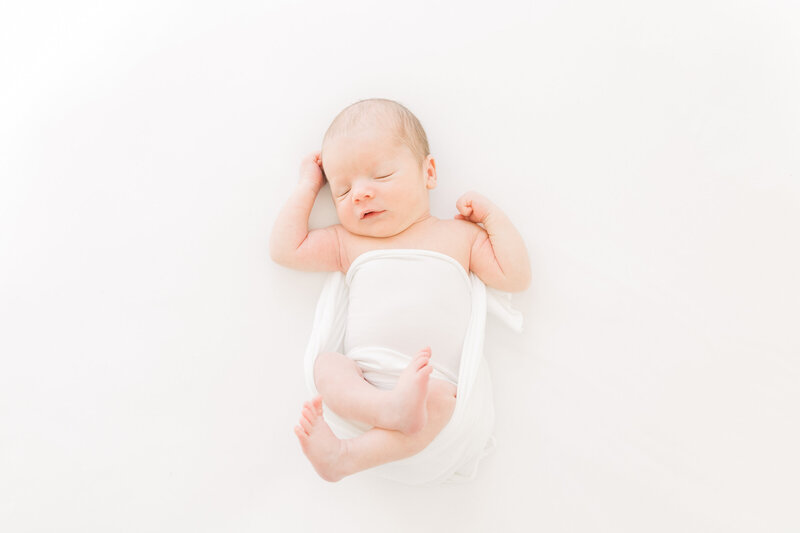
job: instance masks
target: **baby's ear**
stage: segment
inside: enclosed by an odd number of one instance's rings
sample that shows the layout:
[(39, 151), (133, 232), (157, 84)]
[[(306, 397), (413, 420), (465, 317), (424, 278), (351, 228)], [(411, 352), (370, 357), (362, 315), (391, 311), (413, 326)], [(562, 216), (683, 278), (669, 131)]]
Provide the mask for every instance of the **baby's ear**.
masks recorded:
[(432, 189), (436, 187), (437, 181), (437, 175), (435, 166), (435, 162), (434, 158), (430, 155), (428, 155), (424, 164), (424, 169), (426, 185), (427, 189)]

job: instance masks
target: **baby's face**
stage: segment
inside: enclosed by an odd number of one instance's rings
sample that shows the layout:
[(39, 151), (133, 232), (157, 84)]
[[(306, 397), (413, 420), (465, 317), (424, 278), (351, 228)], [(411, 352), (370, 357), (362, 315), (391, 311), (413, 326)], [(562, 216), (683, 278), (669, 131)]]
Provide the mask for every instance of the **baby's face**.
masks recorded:
[(351, 233), (374, 237), (390, 237), (403, 231), (415, 222), (429, 215), (428, 190), (434, 188), (436, 183), (435, 165), (432, 157), (428, 156), (421, 167), (409, 148), (387, 132), (371, 126), (349, 135), (329, 140), (323, 149), (322, 164), (331, 188), (331, 192), (340, 222)]

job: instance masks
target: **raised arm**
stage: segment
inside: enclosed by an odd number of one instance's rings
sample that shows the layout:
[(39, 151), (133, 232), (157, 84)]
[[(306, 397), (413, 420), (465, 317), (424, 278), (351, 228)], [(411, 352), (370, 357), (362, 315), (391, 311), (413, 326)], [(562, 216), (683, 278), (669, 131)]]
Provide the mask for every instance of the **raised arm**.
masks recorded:
[(271, 259), (277, 263), (290, 268), (309, 271), (334, 271), (341, 270), (341, 249), (339, 235), (340, 228), (336, 225), (309, 231), (308, 222), (315, 199), (325, 182), (321, 169), (320, 152), (316, 151), (303, 158), (300, 168), (300, 179), (286, 203), (278, 214), (271, 233), (269, 247)]
[(520, 234), (503, 211), (487, 199), (478, 193), (470, 191), (461, 196), (456, 205), (460, 214), (454, 218), (483, 224), (484, 228), (478, 227), (470, 256), (470, 269), (488, 286), (511, 292), (518, 292), (524, 290), (531, 284), (531, 268), (526, 246)]

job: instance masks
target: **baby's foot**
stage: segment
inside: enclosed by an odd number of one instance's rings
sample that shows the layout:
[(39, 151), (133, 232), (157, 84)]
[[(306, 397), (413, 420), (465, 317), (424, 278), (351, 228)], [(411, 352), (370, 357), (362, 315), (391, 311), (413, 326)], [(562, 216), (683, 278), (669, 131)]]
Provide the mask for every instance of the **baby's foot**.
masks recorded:
[(385, 413), (380, 427), (397, 430), (407, 434), (412, 434), (421, 430), (427, 424), (427, 410), (426, 405), (429, 381), (433, 368), (430, 363), (431, 351), (429, 347), (420, 351), (401, 374), (397, 384), (391, 393), (389, 405)]
[(322, 417), (322, 400), (320, 395), (309, 402), (305, 402), (300, 420), (300, 425), (295, 427), (294, 431), (300, 442), (303, 451), (319, 475), (327, 481), (337, 481), (345, 477), (342, 467), (342, 459), (346, 452), (345, 442), (336, 437)]

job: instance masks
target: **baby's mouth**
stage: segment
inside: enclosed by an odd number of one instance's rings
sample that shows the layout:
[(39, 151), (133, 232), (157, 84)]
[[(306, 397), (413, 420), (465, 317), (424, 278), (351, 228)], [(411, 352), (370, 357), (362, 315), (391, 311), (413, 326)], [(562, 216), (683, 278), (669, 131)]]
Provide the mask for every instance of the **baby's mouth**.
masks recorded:
[(368, 211), (361, 215), (362, 220), (363, 219), (370, 218), (378, 215), (383, 212), (385, 211)]

